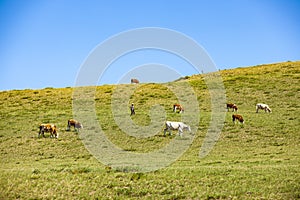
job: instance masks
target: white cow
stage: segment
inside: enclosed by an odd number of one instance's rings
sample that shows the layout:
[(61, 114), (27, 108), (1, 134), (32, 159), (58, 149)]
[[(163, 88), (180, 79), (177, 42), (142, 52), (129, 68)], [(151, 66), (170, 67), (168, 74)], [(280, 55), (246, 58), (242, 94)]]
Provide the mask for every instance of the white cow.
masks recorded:
[(257, 114), (259, 109), (265, 110), (266, 113), (267, 111), (270, 112), (272, 112), (268, 105), (267, 104), (259, 103), (256, 105), (256, 112)]
[(181, 137), (183, 133), (183, 130), (189, 130), (187, 131), (191, 132), (191, 130), (190, 126), (187, 125), (182, 122), (178, 122), (166, 121), (165, 126), (166, 124), (166, 128), (164, 130), (164, 135), (165, 137), (167, 130), (171, 136), (172, 134), (171, 130), (178, 130), (178, 133)]

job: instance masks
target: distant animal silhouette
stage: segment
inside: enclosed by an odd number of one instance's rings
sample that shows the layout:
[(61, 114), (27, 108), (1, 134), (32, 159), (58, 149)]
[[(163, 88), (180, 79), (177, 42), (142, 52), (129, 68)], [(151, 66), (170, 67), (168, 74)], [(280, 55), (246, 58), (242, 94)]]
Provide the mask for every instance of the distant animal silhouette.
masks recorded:
[(132, 83), (138, 84), (139, 82), (139, 80), (134, 78), (132, 78), (131, 80), (131, 84)]

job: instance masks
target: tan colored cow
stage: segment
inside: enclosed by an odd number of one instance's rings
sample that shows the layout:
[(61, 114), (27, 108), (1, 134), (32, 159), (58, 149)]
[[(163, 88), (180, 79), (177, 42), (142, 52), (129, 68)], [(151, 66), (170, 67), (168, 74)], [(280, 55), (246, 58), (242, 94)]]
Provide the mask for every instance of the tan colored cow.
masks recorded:
[(56, 125), (52, 124), (40, 124), (39, 128), (40, 130), (38, 136), (39, 138), (41, 134), (44, 138), (44, 132), (50, 132), (50, 136), (51, 138), (53, 137), (58, 138), (59, 135), (58, 134)]

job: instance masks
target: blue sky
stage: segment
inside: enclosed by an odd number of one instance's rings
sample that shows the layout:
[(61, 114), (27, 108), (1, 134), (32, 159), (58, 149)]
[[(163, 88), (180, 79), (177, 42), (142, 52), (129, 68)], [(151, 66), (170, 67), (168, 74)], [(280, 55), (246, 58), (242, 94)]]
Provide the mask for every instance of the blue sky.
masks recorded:
[[(74, 86), (80, 67), (94, 49), (105, 40), (125, 31), (146, 27), (157, 27), (169, 29), (179, 32), (191, 38), (204, 48), (214, 62), (218, 69), (224, 69), (278, 62), (300, 60), (300, 1), (276, 0), (209, 0), (205, 1), (199, 0), (178, 1), (174, 0), (153, 0), (149, 1), (133, 0), (124, 1), (112, 0), (107, 1), (99, 0), (24, 0), (1, 0), (0, 5), (0, 90), (23, 89), (28, 88), (35, 89), (49, 87), (63, 87)], [(155, 70), (160, 66), (170, 67), (176, 71), (172, 77), (190, 75), (198, 72), (193, 68), (177, 57), (166, 52), (145, 50), (123, 56), (112, 64), (106, 74), (99, 78), (99, 84), (111, 84), (121, 82), (126, 79), (137, 66), (149, 66), (149, 63), (155, 63)]]

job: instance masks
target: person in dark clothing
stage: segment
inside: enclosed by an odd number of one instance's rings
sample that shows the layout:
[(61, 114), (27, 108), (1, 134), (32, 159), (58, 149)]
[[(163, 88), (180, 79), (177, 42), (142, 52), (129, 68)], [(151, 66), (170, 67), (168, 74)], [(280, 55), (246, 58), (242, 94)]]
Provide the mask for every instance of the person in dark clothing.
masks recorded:
[(130, 107), (131, 113), (131, 115), (135, 115), (134, 104), (132, 103)]

